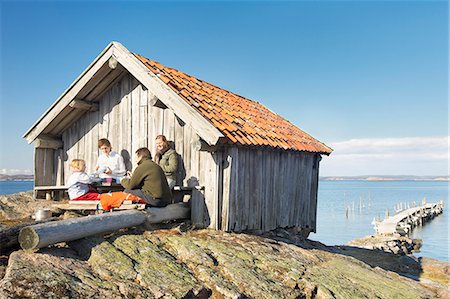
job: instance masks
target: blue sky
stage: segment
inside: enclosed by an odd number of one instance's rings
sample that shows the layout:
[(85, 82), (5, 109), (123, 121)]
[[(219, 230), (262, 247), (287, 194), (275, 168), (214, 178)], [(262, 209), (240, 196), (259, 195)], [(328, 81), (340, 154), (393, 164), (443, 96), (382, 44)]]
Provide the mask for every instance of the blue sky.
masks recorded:
[(1, 6), (1, 113), (0, 168), (4, 173), (15, 169), (23, 171), (33, 169), (33, 147), (20, 137), (88, 65), (111, 40), (119, 41), (130, 50), (262, 103), (334, 149), (333, 155), (323, 160), (321, 171), (323, 175), (394, 174), (441, 175), (448, 173), (448, 7), (447, 1), (348, 1), (234, 2), (218, 1), (184, 2), (127, 2), (117, 1), (80, 2), (2, 1)]

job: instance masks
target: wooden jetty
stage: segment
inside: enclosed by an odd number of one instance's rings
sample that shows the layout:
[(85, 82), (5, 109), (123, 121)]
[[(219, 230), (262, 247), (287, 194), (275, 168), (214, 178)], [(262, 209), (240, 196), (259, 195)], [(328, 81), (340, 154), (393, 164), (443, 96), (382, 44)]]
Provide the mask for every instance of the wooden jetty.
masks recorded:
[(433, 218), (443, 212), (444, 204), (443, 200), (436, 203), (430, 203), (419, 206), (406, 209), (382, 221), (374, 221), (375, 231), (376, 229), (377, 234), (385, 234), (383, 235), (398, 233), (404, 235), (411, 231), (416, 225), (421, 225), (428, 220)]

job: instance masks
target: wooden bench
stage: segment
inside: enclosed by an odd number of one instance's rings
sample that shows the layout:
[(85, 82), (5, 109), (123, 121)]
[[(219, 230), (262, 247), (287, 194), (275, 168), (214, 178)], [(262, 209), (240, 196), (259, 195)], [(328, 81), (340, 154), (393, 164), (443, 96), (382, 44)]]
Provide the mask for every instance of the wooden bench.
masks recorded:
[(35, 187), (34, 188), (34, 197), (38, 199), (38, 192), (45, 192), (45, 196), (46, 200), (59, 200), (63, 198), (64, 198), (64, 193), (67, 192), (68, 187), (64, 186), (37, 186)]
[[(64, 198), (64, 193), (66, 193), (68, 188), (67, 186), (34, 186), (34, 194), (37, 199), (37, 192), (45, 192), (46, 200), (60, 200)], [(174, 186), (172, 190), (175, 197), (178, 195), (182, 196), (187, 195), (192, 195), (192, 190), (202, 191), (206, 188), (203, 186)], [(123, 191), (124, 187), (118, 184), (106, 185), (102, 185), (98, 184), (93, 186), (98, 189), (100, 193), (112, 191)]]
[[(99, 200), (71, 200), (65, 204), (56, 204), (52, 207), (58, 208), (62, 210), (66, 210), (89, 211), (93, 211), (102, 210), (102, 208)], [(128, 210), (132, 209), (143, 210), (145, 209), (145, 204), (135, 203), (129, 200), (125, 200), (122, 205), (118, 208), (114, 208), (114, 210)]]

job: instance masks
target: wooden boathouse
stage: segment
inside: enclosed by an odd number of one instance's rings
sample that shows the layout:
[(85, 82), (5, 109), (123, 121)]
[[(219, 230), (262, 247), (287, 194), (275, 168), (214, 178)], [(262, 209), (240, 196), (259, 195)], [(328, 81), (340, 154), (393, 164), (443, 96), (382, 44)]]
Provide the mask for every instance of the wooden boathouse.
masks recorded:
[(164, 134), (173, 142), (181, 163), (178, 181), (179, 186), (205, 186), (200, 196), (191, 199), (191, 218), (195, 225), (228, 231), (258, 230), (266, 231), (279, 227), (297, 227), (307, 231), (316, 231), (316, 218), (319, 163), (322, 154), (329, 156), (331, 149), (259, 103), (248, 99), (129, 51), (118, 42), (111, 42), (100, 54), (25, 134), (24, 138), (35, 146), (34, 162), (35, 186), (62, 186), (70, 175), (69, 164), (72, 158), (86, 159), (88, 173), (94, 171), (98, 154), (97, 142), (99, 138), (109, 138), (114, 150), (122, 154), (130, 170), (135, 150), (146, 145), (153, 153), (157, 134)]

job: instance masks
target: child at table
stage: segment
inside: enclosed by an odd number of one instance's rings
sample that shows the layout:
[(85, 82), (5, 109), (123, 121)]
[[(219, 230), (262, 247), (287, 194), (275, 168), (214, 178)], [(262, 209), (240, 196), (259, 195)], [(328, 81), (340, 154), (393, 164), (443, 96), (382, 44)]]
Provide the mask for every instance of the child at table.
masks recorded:
[(84, 159), (73, 159), (71, 162), (71, 169), (73, 173), (69, 178), (68, 183), (68, 191), (70, 200), (99, 200), (103, 209), (107, 211), (111, 209), (120, 207), (125, 200), (129, 200), (140, 203), (145, 204), (144, 200), (132, 194), (123, 192), (111, 192), (100, 194), (90, 185), (93, 181), (93, 177), (86, 174), (85, 170), (86, 168)]
[(100, 200), (100, 195), (91, 185), (93, 182), (93, 178), (87, 174), (86, 174), (85, 170), (86, 168), (85, 161), (81, 159), (73, 159), (70, 164), (72, 173), (68, 180), (67, 187), (68, 185), (68, 192), (70, 200)]

